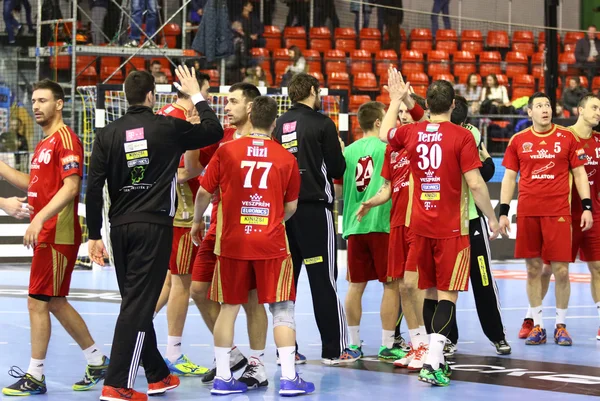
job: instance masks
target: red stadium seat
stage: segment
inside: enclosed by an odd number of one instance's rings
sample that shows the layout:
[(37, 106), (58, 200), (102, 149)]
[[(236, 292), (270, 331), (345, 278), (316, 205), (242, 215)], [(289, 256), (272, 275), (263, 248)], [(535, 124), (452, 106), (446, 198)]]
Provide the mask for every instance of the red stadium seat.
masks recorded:
[(375, 75), (371, 72), (362, 72), (354, 75), (353, 86), (354, 88), (360, 91), (378, 91), (377, 81)]
[(318, 50), (318, 51), (323, 53), (332, 48), (332, 44), (330, 39), (311, 39), (310, 41), (310, 45), (311, 49)]
[(516, 31), (513, 33), (513, 37), (512, 39), (513, 43), (529, 43), (533, 44), (535, 40), (534, 33), (531, 31)]
[(354, 39), (336, 39), (335, 42), (335, 48), (346, 53), (348, 53), (356, 49), (356, 40)]
[(461, 34), (461, 42), (483, 42), (483, 36), (480, 30), (463, 30)]
[(355, 40), (357, 36), (356, 32), (353, 28), (345, 27), (343, 28), (336, 28), (334, 32), (334, 36), (335, 40), (342, 39), (346, 39)]
[(268, 26), (270, 25), (264, 27), (263, 37), (265, 38), (266, 42), (265, 47), (270, 50), (277, 49), (281, 47), (281, 30), (276, 26)]
[(424, 28), (416, 28), (411, 30), (410, 35), (410, 40), (430, 41), (434, 40), (430, 29)]
[(529, 56), (531, 56), (535, 51), (535, 46), (533, 43), (529, 43), (513, 42), (512, 49), (514, 51), (523, 53)]
[(564, 42), (566, 44), (574, 44), (580, 39), (584, 39), (587, 35), (583, 32), (567, 32), (565, 33)]
[(506, 76), (510, 78), (512, 78), (519, 75), (528, 74), (528, 67), (527, 65), (517, 64), (508, 64), (506, 68)]
[(347, 72), (347, 66), (345, 61), (327, 61), (325, 64), (325, 71), (327, 75), (329, 75), (334, 72)]
[(286, 38), (285, 40), (285, 44), (286, 48), (289, 48), (293, 46), (296, 46), (303, 51), (307, 48), (307, 40), (302, 38)]
[(327, 84), (330, 89), (338, 89), (349, 90), (350, 85), (350, 81), (349, 76), (347, 72), (333, 72), (330, 74), (328, 74), (328, 82)]
[(432, 77), (433, 80), (443, 80), (451, 82), (454, 86), (455, 82), (455, 77), (451, 74), (439, 74)]
[(533, 76), (531, 75), (525, 74), (523, 75), (515, 76), (512, 81), (512, 87), (515, 88), (529, 88), (533, 89), (535, 86), (535, 80)]
[(470, 42), (462, 42), (461, 45), (461, 50), (463, 51), (467, 51), (475, 53), (479, 53), (483, 51), (484, 47), (482, 42), (468, 41)]
[(357, 112), (360, 106), (365, 103), (371, 101), (371, 98), (367, 95), (351, 95), (349, 101), (349, 110), (352, 114), (352, 112)]
[(310, 39), (331, 39), (331, 32), (328, 27), (311, 27), (309, 33), (310, 31)]
[(578, 69), (574, 67), (576, 63), (575, 54), (573, 53), (563, 53), (559, 55), (559, 70), (561, 74), (565, 75), (578, 75)]
[(457, 41), (458, 37), (456, 31), (453, 29), (438, 29), (436, 33), (436, 41)]
[(437, 41), (435, 46), (436, 50), (441, 50), (445, 51), (449, 53), (453, 53), (457, 51), (458, 49), (458, 43), (455, 41)]
[(289, 60), (290, 58), (289, 54), (288, 49), (284, 48), (278, 48), (273, 51), (273, 59), (276, 60)]
[(501, 74), (502, 72), (501, 65), (499, 64), (481, 64), (479, 69), (479, 73), (484, 76), (486, 76), (492, 74)]
[(325, 86), (325, 80), (323, 74), (319, 71), (309, 71), (309, 73), (308, 74), (316, 78), (321, 86)]
[(535, 91), (534, 88), (516, 87), (518, 88), (513, 88), (512, 93), (512, 99), (517, 99), (523, 97), (529, 97), (534, 94)]
[(527, 65), (528, 63), (528, 58), (526, 54), (519, 52), (511, 51), (506, 54), (506, 56), (505, 61), (510, 64), (523, 64)]
[(330, 50), (325, 53), (324, 58), (325, 61), (344, 61), (345, 63), (346, 57), (346, 53), (338, 49), (333, 49), (335, 50)]
[(497, 48), (509, 48), (509, 39), (508, 35), (506, 31), (497, 31), (491, 30), (493, 31), (488, 31), (486, 42), (486, 47)]
[(284, 28), (283, 37), (286, 39), (292, 38), (305, 39), (305, 41), (307, 36), (305, 28), (301, 26), (289, 27), (290, 26)]
[(433, 47), (433, 42), (431, 41), (424, 41), (419, 40), (415, 41), (411, 41), (410, 44), (410, 49), (413, 50), (417, 50), (425, 53), (431, 51)]
[(395, 62), (398, 58), (397, 53), (393, 50), (380, 50), (376, 55), (375, 59), (376, 61), (389, 60)]

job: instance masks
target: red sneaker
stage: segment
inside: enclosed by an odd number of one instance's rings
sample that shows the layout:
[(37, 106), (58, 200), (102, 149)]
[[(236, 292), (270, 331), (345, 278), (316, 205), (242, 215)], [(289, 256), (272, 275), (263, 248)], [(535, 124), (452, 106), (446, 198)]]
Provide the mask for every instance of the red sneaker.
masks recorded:
[(176, 376), (171, 374), (164, 379), (158, 382), (154, 383), (149, 383), (149, 388), (147, 394), (151, 396), (156, 395), (164, 394), (166, 391), (174, 389), (180, 385), (180, 379)]
[(518, 336), (521, 339), (527, 339), (534, 326), (534, 322), (533, 319), (528, 318), (524, 319), (524, 320)]
[(104, 384), (101, 395), (99, 399), (103, 401), (119, 401), (123, 400), (128, 401), (147, 401), (148, 397), (146, 394), (138, 392), (132, 389), (122, 388), (117, 388), (105, 385)]

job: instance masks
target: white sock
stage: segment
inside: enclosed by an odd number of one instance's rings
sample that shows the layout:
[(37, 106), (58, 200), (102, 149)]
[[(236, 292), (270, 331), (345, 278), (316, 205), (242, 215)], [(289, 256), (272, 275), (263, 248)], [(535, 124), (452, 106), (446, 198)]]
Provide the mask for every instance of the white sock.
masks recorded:
[(103, 361), (103, 353), (99, 347), (98, 348), (96, 344), (93, 344), (92, 346), (82, 351), (87, 361), (88, 365), (94, 366), (98, 366), (102, 365)]
[(350, 344), (348, 345), (353, 345), (359, 347), (360, 347), (360, 326), (348, 326), (349, 332), (349, 336)]
[(426, 326), (419, 326), (419, 330), (421, 334), (422, 335), (424, 340), (423, 341), (424, 345), (427, 345), (429, 342), (429, 334), (428, 336), (427, 331), (425, 327)]
[(43, 358), (42, 360), (30, 358), (30, 364), (28, 368), (27, 373), (28, 373), (36, 379), (41, 381), (43, 377), (44, 373), (44, 365), (45, 361)]
[(432, 333), (427, 356), (426, 364), (430, 365), (435, 370), (439, 369), (441, 365), (444, 361), (443, 349), (446, 342), (446, 337), (440, 334)]
[(216, 366), (217, 370), (216, 372), (216, 376), (226, 381), (228, 381), (232, 377), (231, 373), (230, 364), (230, 358), (231, 348), (227, 347), (218, 347), (214, 347), (215, 352)]
[(528, 319), (533, 319), (533, 316), (532, 309), (530, 306), (527, 311), (526, 316), (525, 318)]
[(599, 316), (600, 318), (600, 302), (597, 302), (596, 304), (597, 310)]
[(389, 349), (393, 348), (393, 346), (395, 338), (395, 330), (382, 330), (382, 345)]
[(565, 324), (566, 326), (566, 321), (567, 309), (558, 309), (557, 307), (556, 312), (556, 325), (561, 324)]
[(415, 329), (409, 330), (409, 333), (410, 339), (412, 346), (412, 348), (416, 350), (417, 349), (424, 343), (426, 343), (426, 336), (427, 335), (423, 336), (419, 328)]
[(265, 350), (252, 350), (251, 348), (250, 357), (251, 358), (253, 358), (260, 362), (262, 364), (264, 364), (263, 359)]
[(291, 380), (294, 380), (296, 376), (295, 363), (295, 356), (296, 350), (295, 346), (290, 346), (286, 347), (277, 347), (281, 364), (281, 377)]
[(532, 313), (532, 317), (534, 321), (534, 326), (538, 325), (541, 327), (539, 328), (544, 328), (543, 322), (542, 309), (542, 305), (535, 307), (530, 307), (530, 309)]
[(182, 342), (182, 337), (168, 336), (166, 355), (167, 359), (173, 364), (182, 354), (181, 348)]

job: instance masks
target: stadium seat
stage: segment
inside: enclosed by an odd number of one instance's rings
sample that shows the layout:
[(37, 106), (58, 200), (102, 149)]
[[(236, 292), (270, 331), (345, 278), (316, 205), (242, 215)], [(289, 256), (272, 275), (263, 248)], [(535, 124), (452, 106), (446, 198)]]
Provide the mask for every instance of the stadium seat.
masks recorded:
[(584, 39), (587, 35), (583, 32), (566, 32), (565, 35), (564, 40), (564, 44), (574, 44), (580, 39)]
[(529, 43), (533, 44), (535, 40), (535, 39), (534, 35), (532, 31), (515, 31), (513, 34), (512, 39), (513, 43)]
[(386, 105), (388, 107), (391, 101), (391, 100), (388, 92), (384, 90), (381, 94), (376, 97), (376, 101), (378, 101)]
[[(130, 71), (135, 70), (146, 70), (146, 59), (142, 57), (134, 57), (130, 60), (129, 60), (125, 67), (126, 69), (126, 74), (128, 75)], [(116, 67), (120, 66), (120, 59), (115, 57), (114, 59), (117, 59), (119, 62), (116, 66)], [(109, 57), (104, 57), (100, 59), (103, 60)]]
[(317, 71), (321, 73), (322, 69), (321, 57), (319, 51), (312, 49), (308, 49), (303, 52), (303, 57), (305, 58), (308, 68), (308, 72), (313, 72)]
[[(50, 68), (54, 70), (71, 70), (71, 56), (65, 55), (59, 55), (50, 57)], [(63, 46), (66, 46), (66, 42), (49, 42), (47, 47), (59, 48)], [(53, 49), (54, 52), (58, 49)]]
[(512, 89), (512, 95), (511, 100), (522, 98), (520, 97), (529, 97), (535, 93), (535, 89), (533, 88), (519, 87)]
[(344, 51), (338, 49), (334, 49), (326, 52), (324, 56), (324, 61), (346, 61), (346, 55)]
[(289, 53), (287, 48), (279, 48), (273, 50), (273, 60), (290, 60), (290, 58)]
[(454, 54), (454, 74), (459, 76), (464, 75), (468, 75), (476, 72), (476, 68), (475, 61), (476, 61), (475, 56), (472, 52), (466, 51), (459, 51)]
[(492, 30), (488, 32), (486, 40), (486, 47), (491, 48), (510, 48), (508, 34), (506, 31), (496, 30)]
[(501, 74), (502, 72), (501, 65), (499, 64), (480, 64), (479, 71), (479, 72), (482, 76), (486, 76), (492, 74)]
[(98, 81), (96, 66), (97, 57), (93, 56), (77, 56), (76, 61), (77, 85), (79, 86), (96, 85)]
[[(107, 84), (123, 84), (123, 79), (122, 70), (116, 69), (112, 66), (102, 65), (100, 71), (100, 77), (101, 83), (108, 79)], [(107, 78), (112, 77), (109, 79)]]
[(544, 72), (543, 68), (544, 58), (544, 53), (542, 52), (537, 52), (532, 55), (531, 63), (532, 67), (532, 75), (537, 78), (538, 78), (543, 75)]
[(410, 49), (413, 50), (417, 50), (426, 53), (432, 50), (433, 46), (433, 42), (431, 41), (423, 41), (420, 40), (416, 41), (411, 41), (410, 44)]
[(334, 72), (347, 72), (347, 65), (345, 61), (326, 61), (325, 64), (325, 72), (328, 76), (329, 75)]
[(432, 77), (432, 79), (433, 81), (438, 80), (444, 80), (450, 82), (454, 85), (455, 83), (455, 77), (451, 74), (438, 74)]
[(287, 68), (293, 64), (291, 60), (276, 60), (274, 64), (274, 70), (276, 77), (280, 75), (282, 75), (286, 72)]
[(533, 76), (532, 75), (524, 74), (525, 75), (521, 75), (515, 76), (512, 80), (512, 87), (515, 88), (529, 88), (533, 89), (535, 86), (535, 80)]
[(436, 33), (436, 42), (439, 41), (455, 41), (455, 43), (458, 39), (457, 32), (453, 29), (438, 29)]
[[(460, 75), (462, 76), (458, 76), (458, 82), (461, 84), (466, 84), (469, 75)], [(482, 80), (481, 75), (477, 74), (474, 75), (477, 77), (477, 84), (480, 86), (482, 86)]]
[(365, 103), (371, 101), (371, 100), (370, 96), (366, 95), (351, 95), (349, 101), (349, 112), (357, 112), (360, 106)]
[(364, 39), (368, 39), (372, 40), (376, 39), (381, 40), (381, 32), (376, 28), (362, 28), (359, 35), (359, 39), (363, 40)]
[(359, 91), (378, 91), (378, 87), (377, 82), (375, 75), (371, 72), (360, 72), (354, 76), (353, 83), (353, 88)]
[(528, 58), (526, 54), (519, 52), (511, 51), (506, 54), (505, 61), (509, 64), (522, 64), (527, 65), (528, 63)]
[(376, 54), (375, 61), (380, 61), (387, 60), (391, 61), (396, 62), (398, 58), (397, 53), (393, 50), (381, 50)]
[(575, 55), (574, 53), (563, 53), (559, 55), (559, 70), (562, 75), (578, 75), (578, 69), (574, 66), (576, 62)]
[(372, 72), (373, 68), (371, 54), (368, 50), (359, 49), (355, 50), (351, 53), (350, 61), (351, 73), (353, 76), (359, 72)]
[(502, 61), (502, 55), (497, 51), (485, 51), (480, 54), (480, 63), (493, 64), (500, 64)]
[(308, 74), (318, 79), (320, 85), (323, 87), (325, 86), (325, 80), (323, 74), (319, 71), (311, 71), (309, 70)]
[(452, 54), (458, 50), (458, 43), (455, 41), (437, 41), (436, 44), (435, 49), (438, 50), (442, 50)]
[(483, 51), (484, 49), (483, 42), (469, 41), (467, 42), (461, 42), (461, 50), (464, 51), (468, 51), (477, 54)]
[(527, 74), (528, 74), (528, 67), (527, 65), (519, 64), (508, 64), (506, 67), (506, 75), (508, 78), (512, 78), (518, 75)]
[(507, 76), (503, 74), (497, 74), (496, 77), (498, 81), (498, 84), (501, 85), (507, 86), (509, 82)]
[(298, 38), (286, 38), (285, 41), (285, 48), (289, 48), (293, 46), (297, 46), (300, 50), (304, 51), (307, 47), (307, 41), (306, 39)]
[(483, 36), (480, 30), (463, 30), (461, 34), (461, 41), (462, 43), (467, 42), (483, 42)]
[(345, 53), (349, 53), (354, 50), (356, 49), (356, 40), (354, 39), (336, 39), (335, 42), (335, 46), (336, 50), (339, 50), (344, 52)]
[(389, 67), (392, 65), (396, 66), (396, 63), (392, 63), (392, 62), (387, 61), (385, 62), (381, 62), (376, 64), (376, 76), (379, 78), (380, 86), (387, 85), (388, 78), (389, 74), (388, 75)]
[(439, 74), (450, 74), (450, 58), (447, 52), (440, 50), (432, 50), (428, 55), (428, 72), (429, 76), (433, 76)]
[(406, 50), (402, 52), (401, 61), (402, 61), (401, 68), (403, 74), (407, 74), (410, 72), (424, 72), (424, 62), (423, 53), (419, 51), (415, 50)]
[(427, 89), (429, 85), (429, 78), (426, 74), (422, 73), (411, 73), (407, 75), (406, 81), (410, 83), (416, 94), (423, 97), (427, 97), (426, 96)]
[[(543, 30), (539, 32), (538, 37), (538, 47), (545, 43), (545, 31)], [(557, 42), (560, 46), (561, 41), (561, 37), (559, 32), (556, 33), (557, 38)], [(539, 51), (539, 48), (538, 49)]]
[[(170, 22), (163, 29), (164, 37), (166, 44), (168, 48), (177, 48), (177, 39), (181, 34), (181, 28), (179, 24)], [(163, 37), (160, 33), (156, 37)]]
[(410, 35), (410, 39), (411, 41), (415, 40), (420, 41), (432, 41), (433, 39), (432, 34), (430, 29), (426, 28), (416, 28), (411, 30)]
[[(580, 85), (584, 88), (588, 88), (589, 84), (588, 78), (584, 75), (582, 75), (578, 77), (577, 76), (574, 78), (579, 78)], [(568, 83), (568, 80), (567, 81)]]
[(254, 62), (261, 66), (265, 71), (269, 70), (270, 72), (271, 66), (270, 51), (265, 48), (252, 48), (250, 52), (252, 58)]
[(330, 39), (311, 39), (310, 41), (310, 45), (311, 49), (313, 49), (323, 53), (332, 48), (332, 44)]
[(599, 88), (600, 90), (600, 76), (597, 76), (593, 78), (592, 83), (592, 91), (596, 92)]
[(530, 57), (535, 51), (535, 47), (533, 43), (532, 43), (513, 42), (512, 46), (512, 50), (526, 54)]
[(220, 75), (219, 70), (215, 69), (208, 69), (206, 70), (201, 70), (199, 71), (207, 74), (208, 76), (209, 74), (211, 86), (219, 86), (220, 80)]
[(270, 50), (281, 48), (281, 30), (276, 26), (267, 25), (264, 28), (263, 36), (266, 41), (265, 47)]
[(295, 38), (302, 39), (306, 39), (307, 35), (305, 28), (302, 26), (296, 26), (292, 27), (288, 26), (284, 29), (283, 35), (284, 39)]
[(331, 39), (331, 32), (328, 27), (324, 26), (322, 27), (311, 27), (309, 33), (311, 41), (313, 39)]
[(336, 89), (349, 90), (350, 86), (350, 81), (348, 73), (344, 71), (345, 72), (333, 72), (330, 74), (328, 74), (328, 79), (327, 86), (331, 89)]
[[(565, 43), (564, 48), (564, 52), (567, 53), (574, 53), (576, 48), (576, 43)], [(560, 54), (560, 51), (559, 52)]]
[[(562, 93), (562, 80), (559, 76), (558, 78), (558, 85), (556, 90), (557, 98), (560, 98)], [(545, 80), (544, 76), (543, 76), (539, 78), (539, 80), (538, 87), (540, 91), (545, 91)]]
[(506, 69), (506, 75), (510, 78), (514, 77), (517, 75), (528, 74), (528, 58), (526, 54), (518, 52), (511, 51), (506, 54), (506, 58), (505, 60), (507, 64)]
[(342, 39), (356, 40), (357, 35), (354, 29), (349, 27), (345, 27), (341, 28), (336, 28), (334, 31), (334, 36), (335, 40)]
[(381, 40), (367, 39), (362, 39), (360, 42), (360, 49), (362, 49), (368, 51), (373, 54), (376, 54), (381, 48)]

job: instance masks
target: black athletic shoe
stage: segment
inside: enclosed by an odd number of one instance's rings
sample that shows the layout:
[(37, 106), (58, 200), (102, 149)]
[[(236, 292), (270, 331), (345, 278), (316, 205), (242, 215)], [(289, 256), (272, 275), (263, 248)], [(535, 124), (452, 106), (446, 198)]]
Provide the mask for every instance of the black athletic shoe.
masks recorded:
[(238, 380), (239, 381), (246, 384), (249, 390), (250, 389), (268, 386), (268, 382), (266, 372), (264, 365), (252, 357), (250, 361), (246, 366), (245, 370), (242, 375)]
[(502, 340), (493, 343), (496, 348), (496, 353), (499, 355), (507, 355), (511, 354), (511, 347), (504, 338)]

